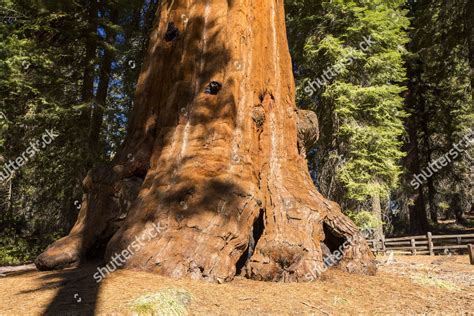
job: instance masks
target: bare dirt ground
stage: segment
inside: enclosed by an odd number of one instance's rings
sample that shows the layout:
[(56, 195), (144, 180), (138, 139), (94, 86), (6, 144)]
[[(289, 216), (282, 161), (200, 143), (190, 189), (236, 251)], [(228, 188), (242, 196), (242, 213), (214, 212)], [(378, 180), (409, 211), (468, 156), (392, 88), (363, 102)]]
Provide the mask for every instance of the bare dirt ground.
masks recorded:
[(92, 276), (96, 270), (93, 266), (54, 272), (26, 272), (0, 278), (0, 315), (37, 315), (41, 314), (62, 315), (132, 315), (130, 301), (140, 296), (167, 288), (176, 288), (188, 291), (192, 299), (187, 311), (192, 315), (294, 315), (298, 314), (329, 315), (474, 315), (474, 266), (470, 265), (468, 256), (395, 256), (390, 263), (386, 264), (387, 257), (379, 257), (380, 266), (378, 275), (371, 277), (347, 274), (336, 270), (328, 271), (327, 276), (323, 281), (301, 284), (265, 283), (241, 279), (225, 284), (214, 284), (197, 281), (169, 279), (148, 273), (122, 270), (112, 274), (98, 285)]

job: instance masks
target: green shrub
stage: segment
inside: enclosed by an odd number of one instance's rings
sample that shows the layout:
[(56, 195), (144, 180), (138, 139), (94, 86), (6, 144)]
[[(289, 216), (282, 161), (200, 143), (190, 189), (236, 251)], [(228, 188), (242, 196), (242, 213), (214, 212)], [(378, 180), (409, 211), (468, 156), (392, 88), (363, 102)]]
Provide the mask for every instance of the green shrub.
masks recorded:
[(13, 265), (18, 265), (30, 262), (34, 260), (34, 258), (52, 242), (60, 237), (60, 233), (49, 234), (31, 233), (21, 228), (26, 226), (23, 220), (17, 217), (5, 219), (0, 217), (0, 266)]
[(368, 211), (364, 211), (356, 212), (349, 211), (347, 214), (351, 219), (360, 229), (367, 230), (373, 230), (383, 224), (376, 218), (374, 214)]

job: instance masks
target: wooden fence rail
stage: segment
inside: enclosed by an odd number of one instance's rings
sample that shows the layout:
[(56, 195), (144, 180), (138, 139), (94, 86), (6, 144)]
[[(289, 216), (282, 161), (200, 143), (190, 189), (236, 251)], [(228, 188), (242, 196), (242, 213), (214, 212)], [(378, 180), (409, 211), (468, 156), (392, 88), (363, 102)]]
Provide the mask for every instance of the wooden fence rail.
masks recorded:
[(425, 235), (390, 238), (384, 238), (377, 240), (368, 240), (369, 245), (374, 253), (384, 253), (388, 251), (392, 251), (396, 254), (409, 254), (413, 255), (422, 254), (426, 254), (433, 255), (440, 252), (447, 252), (448, 250), (461, 249), (468, 250), (468, 244), (474, 244), (474, 234), (442, 235), (433, 235), (430, 231)]

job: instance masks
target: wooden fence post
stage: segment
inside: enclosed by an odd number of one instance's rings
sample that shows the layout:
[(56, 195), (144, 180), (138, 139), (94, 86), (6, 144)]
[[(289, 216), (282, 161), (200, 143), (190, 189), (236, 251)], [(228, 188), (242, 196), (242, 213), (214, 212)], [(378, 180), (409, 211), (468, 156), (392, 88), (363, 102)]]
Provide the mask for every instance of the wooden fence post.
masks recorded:
[(386, 236), (382, 235), (381, 240), (382, 249), (382, 253), (386, 254), (385, 253), (386, 251), (385, 242), (385, 237)]
[(412, 255), (416, 255), (416, 246), (415, 239), (411, 239), (410, 241), (411, 245), (412, 250), (411, 248)]
[(468, 244), (468, 251), (470, 260), (470, 264), (473, 265), (474, 265), (474, 245), (470, 244)]
[(428, 249), (431, 257), (432, 256), (434, 255), (433, 244), (432, 237), (432, 233), (430, 232), (427, 233), (428, 243)]

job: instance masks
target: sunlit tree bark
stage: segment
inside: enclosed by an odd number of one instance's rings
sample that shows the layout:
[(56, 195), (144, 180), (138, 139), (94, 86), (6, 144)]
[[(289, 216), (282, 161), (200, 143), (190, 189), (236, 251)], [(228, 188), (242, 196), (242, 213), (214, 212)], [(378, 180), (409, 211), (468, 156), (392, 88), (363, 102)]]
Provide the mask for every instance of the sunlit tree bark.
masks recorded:
[[(106, 260), (125, 249), (140, 235), (155, 224), (163, 228), (157, 236), (146, 242), (124, 263), (124, 267), (153, 271), (163, 275), (222, 281), (231, 280), (238, 272), (257, 280), (305, 281), (318, 278), (324, 269), (322, 249), (341, 250), (342, 254), (338, 266), (350, 272), (375, 273), (373, 257), (365, 241), (354, 224), (342, 214), (338, 205), (325, 199), (315, 188), (308, 173), (303, 142), (310, 137), (298, 137), (297, 120), (306, 114), (296, 110), (294, 83), (285, 27), (283, 0), (210, 0), (196, 1), (176, 0), (167, 2), (161, 7), (137, 88), (135, 107), (129, 126), (129, 133), (121, 149), (110, 166), (92, 170), (84, 181), (85, 196), (77, 223), (68, 236), (56, 242), (37, 259), (36, 264), (40, 269), (51, 269), (79, 262), (92, 252), (99, 254), (104, 248)], [(299, 136), (306, 133), (301, 126)]]

